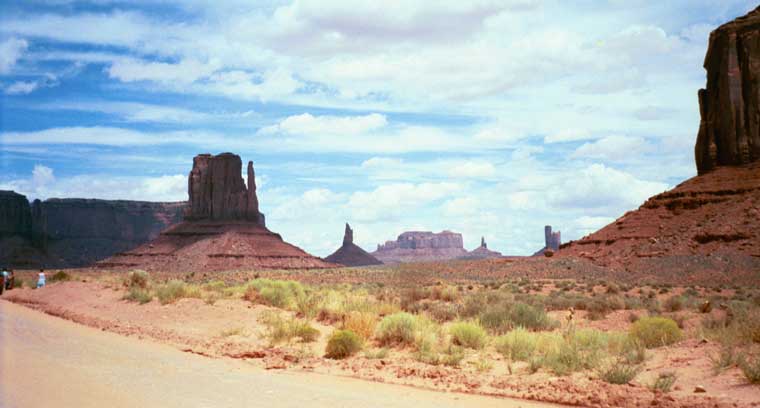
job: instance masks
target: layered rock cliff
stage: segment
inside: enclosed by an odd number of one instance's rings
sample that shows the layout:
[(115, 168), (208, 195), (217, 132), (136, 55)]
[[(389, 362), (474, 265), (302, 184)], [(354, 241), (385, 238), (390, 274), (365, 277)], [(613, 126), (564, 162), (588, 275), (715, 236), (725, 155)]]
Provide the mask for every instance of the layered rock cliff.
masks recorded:
[(723, 25), (712, 32), (704, 62), (704, 67), (707, 72), (707, 86), (698, 92), (701, 119), (699, 131), (695, 147), (695, 156), (698, 173), (703, 174), (719, 166), (731, 166), (745, 164), (760, 160), (760, 6), (748, 14)]
[(332, 254), (324, 259), (325, 261), (346, 266), (359, 266), (378, 265), (383, 263), (365, 251), (360, 247), (353, 243), (353, 231), (347, 222), (345, 228), (343, 242), (342, 246)]
[(388, 241), (377, 246), (377, 250), (371, 254), (384, 263), (391, 263), (425, 261), (447, 260), (465, 257), (468, 253), (463, 246), (463, 239), (461, 234), (448, 231), (437, 233), (426, 231), (410, 231), (402, 233), (395, 241)]
[(156, 237), (164, 229), (181, 221), (183, 212), (186, 206), (185, 202), (163, 203), (116, 200), (74, 199), (51, 199), (44, 201), (35, 200), (31, 205), (25, 196), (12, 192), (2, 191), (0, 195), (0, 236), (3, 240), (0, 252), (0, 264), (16, 267), (34, 267), (43, 266), (51, 268), (76, 267), (86, 266), (121, 251), (129, 250)]

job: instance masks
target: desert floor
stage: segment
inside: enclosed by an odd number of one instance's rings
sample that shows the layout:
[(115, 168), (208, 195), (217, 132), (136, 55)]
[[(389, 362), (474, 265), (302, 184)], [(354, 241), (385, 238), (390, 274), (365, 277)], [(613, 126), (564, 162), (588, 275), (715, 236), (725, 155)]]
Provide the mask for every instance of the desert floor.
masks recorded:
[(433, 408), (475, 406), (482, 407), (546, 407), (557, 406), (550, 404), (454, 393), (443, 393), (396, 385), (372, 383), (349, 378), (287, 371), (267, 371), (238, 360), (209, 358), (179, 351), (175, 348), (152, 341), (140, 340), (80, 325), (0, 300), (0, 333), (2, 337), (2, 350), (0, 354), (0, 406), (9, 408), (60, 407), (239, 407), (243, 406), (262, 407), (349, 407), (406, 407)]
[[(304, 285), (310, 295), (325, 295), (338, 304), (323, 304), (310, 318), (291, 307), (274, 307), (263, 301), (263, 291), (251, 290), (251, 283), (229, 282), (195, 280), (177, 281), (185, 295), (163, 302), (157, 293), (172, 284), (152, 275), (147, 303), (129, 300), (130, 290), (125, 284), (126, 272), (71, 272), (65, 281), (50, 283), (42, 289), (18, 288), (3, 294), (0, 299), (2, 326), (0, 406), (45, 406), (48, 401), (61, 401), (60, 406), (86, 406), (90, 399), (100, 407), (104, 398), (125, 406), (237, 406), (258, 401), (267, 406), (362, 405), (373, 406), (446, 405), (509, 406), (512, 397), (521, 400), (516, 406), (537, 406), (524, 401), (598, 407), (643, 406), (676, 407), (760, 407), (760, 386), (749, 383), (734, 360), (716, 371), (716, 362), (724, 349), (718, 336), (730, 331), (706, 332), (705, 322), (724, 322), (727, 314), (721, 302), (748, 307), (754, 322), (759, 316), (748, 299), (757, 299), (757, 289), (620, 285), (536, 279), (494, 284), (469, 279), (455, 284), (443, 281), (424, 288), (417, 280), (409, 287), (396, 284), (398, 272), (375, 269), (365, 271), (339, 270), (336, 284)], [(441, 342), (451, 345), (447, 330), (456, 323), (471, 300), (496, 295), (523, 301), (543, 299), (548, 306), (559, 298), (575, 296), (588, 307), (597, 303), (608, 306), (625, 299), (626, 308), (609, 309), (592, 319), (588, 310), (574, 310), (574, 324), (579, 332), (586, 330), (615, 339), (625, 335), (634, 320), (650, 313), (640, 302), (657, 303), (658, 313), (678, 321), (685, 335), (678, 342), (648, 350), (633, 379), (618, 385), (601, 380), (600, 367), (581, 369), (558, 375), (548, 364), (533, 370), (529, 362), (509, 359), (493, 345), (501, 338), (493, 334), (484, 348), (464, 350), (454, 365), (446, 363), (450, 350), (439, 349), (432, 364), (420, 355), (419, 345), (383, 345), (369, 335), (363, 351), (343, 360), (324, 358), (329, 335), (348, 324), (344, 319), (354, 315), (333, 316), (340, 310), (370, 306), (380, 309), (372, 327), (387, 314), (419, 309), (415, 317), (434, 316), (439, 307), (459, 309), (459, 317), (446, 317), (434, 325)], [(290, 322), (304, 322), (318, 332), (310, 342), (294, 339), (273, 343), (267, 321), (275, 314)], [(558, 325), (535, 335), (561, 339), (570, 311), (559, 305), (546, 314)], [(662, 372), (674, 372), (678, 378), (669, 393), (652, 390), (652, 385)], [(352, 286), (345, 282), (360, 273), (388, 280), (373, 286)], [(281, 272), (272, 277), (308, 280), (323, 274)], [(708, 297), (716, 305), (710, 313), (699, 313), (699, 303)], [(733, 349), (752, 357), (758, 350), (751, 342)], [(676, 311), (667, 312), (671, 297), (687, 302)], [(21, 273), (18, 278), (31, 283), (32, 273)], [(388, 294), (402, 298), (379, 300)]]

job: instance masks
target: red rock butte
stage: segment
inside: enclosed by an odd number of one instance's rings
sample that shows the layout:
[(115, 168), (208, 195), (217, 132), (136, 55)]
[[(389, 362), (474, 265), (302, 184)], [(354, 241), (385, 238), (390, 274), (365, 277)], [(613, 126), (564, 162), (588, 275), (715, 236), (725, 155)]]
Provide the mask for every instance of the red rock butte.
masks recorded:
[(336, 266), (309, 254), (299, 248), (284, 241), (281, 236), (265, 228), (264, 215), (259, 212), (253, 165), (250, 161), (247, 167), (247, 184), (242, 177), (242, 163), (240, 157), (231, 153), (223, 153), (218, 155), (202, 154), (195, 157), (188, 179), (189, 202), (185, 214), (185, 221), (162, 232), (158, 238), (133, 250), (121, 253), (99, 263), (99, 267), (120, 268), (137, 268), (154, 271), (177, 272), (195, 272), (249, 269), (303, 269), (332, 267)]

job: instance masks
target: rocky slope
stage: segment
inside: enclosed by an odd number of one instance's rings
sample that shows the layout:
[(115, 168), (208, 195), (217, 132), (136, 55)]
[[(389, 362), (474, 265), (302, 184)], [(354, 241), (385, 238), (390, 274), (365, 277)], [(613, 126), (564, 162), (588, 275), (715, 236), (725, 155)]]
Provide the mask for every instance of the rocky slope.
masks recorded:
[(239, 156), (229, 153), (213, 156), (205, 154), (194, 157), (193, 168), (188, 177), (189, 202), (184, 221), (163, 232), (154, 240), (135, 249), (118, 254), (100, 263), (99, 267), (116, 268), (138, 268), (147, 270), (168, 272), (179, 271), (185, 273), (267, 268), (285, 269), (300, 268), (322, 268), (336, 266), (309, 254), (297, 247), (283, 241), (279, 234), (269, 231), (264, 225), (264, 216), (259, 213), (252, 162), (248, 163), (248, 184), (243, 183), (242, 175), (242, 163)]
[(587, 258), (600, 265), (631, 272), (650, 270), (662, 274), (680, 274), (683, 279), (699, 280), (700, 275), (728, 274), (760, 280), (760, 163), (758, 131), (760, 111), (758, 102), (760, 71), (760, 7), (747, 15), (720, 27), (711, 34), (705, 65), (708, 72), (707, 89), (699, 92), (702, 118), (695, 151), (699, 175), (682, 183), (671, 190), (650, 198), (637, 210), (627, 213), (613, 223), (584, 238), (561, 246), (560, 254)]
[(14, 268), (32, 268), (41, 267), (56, 268), (85, 266), (106, 258), (118, 252), (131, 249), (156, 237), (164, 229), (179, 222), (186, 205), (184, 202), (166, 203), (85, 199), (51, 199), (44, 201), (35, 200), (31, 205), (25, 196), (13, 192), (1, 191), (0, 196), (0, 264)]
[(353, 243), (353, 232), (348, 223), (346, 223), (342, 246), (332, 254), (325, 258), (325, 261), (346, 266), (359, 266), (378, 265), (383, 263), (365, 251), (360, 247)]

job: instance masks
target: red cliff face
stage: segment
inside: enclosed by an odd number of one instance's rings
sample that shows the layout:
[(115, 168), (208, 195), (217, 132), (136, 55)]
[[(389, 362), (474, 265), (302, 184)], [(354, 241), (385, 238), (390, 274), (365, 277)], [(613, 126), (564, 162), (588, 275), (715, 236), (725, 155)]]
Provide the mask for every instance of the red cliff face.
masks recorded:
[(732, 166), (746, 164), (760, 160), (760, 6), (748, 14), (723, 25), (711, 33), (704, 64), (707, 74), (707, 87), (698, 92), (701, 118), (700, 127), (695, 148), (695, 156), (698, 173), (703, 174), (719, 166)]

